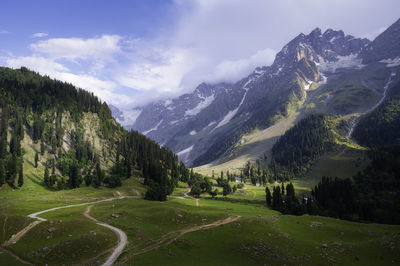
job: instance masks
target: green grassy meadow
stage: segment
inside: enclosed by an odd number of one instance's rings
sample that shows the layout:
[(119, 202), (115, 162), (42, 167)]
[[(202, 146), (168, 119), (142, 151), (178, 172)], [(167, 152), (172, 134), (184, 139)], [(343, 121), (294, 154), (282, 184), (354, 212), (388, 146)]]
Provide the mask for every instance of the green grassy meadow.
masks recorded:
[[(282, 215), (278, 212), (271, 210), (265, 206), (265, 187), (259, 187), (247, 184), (226, 198), (219, 194), (214, 200), (208, 195), (201, 195), (197, 207), (195, 198), (185, 198), (184, 194), (189, 189), (181, 182), (166, 202), (147, 201), (141, 198), (146, 189), (139, 178), (133, 177), (124, 181), (123, 186), (115, 189), (86, 187), (70, 190), (54, 191), (46, 189), (41, 185), (43, 168), (34, 169), (31, 162), (34, 153), (27, 151), (24, 162), (25, 182), (21, 189), (12, 189), (5, 185), (0, 189), (0, 239), (3, 246), (0, 250), (0, 261), (2, 265), (19, 265), (23, 263), (10, 254), (14, 254), (22, 260), (33, 264), (64, 265), (100, 265), (106, 259), (118, 242), (117, 236), (110, 230), (100, 226), (82, 214), (88, 206), (79, 206), (46, 213), (39, 216), (48, 220), (35, 226), (14, 244), (4, 246), (5, 241), (35, 220), (26, 217), (30, 213), (55, 207), (99, 200), (117, 196), (128, 196), (122, 199), (92, 205), (90, 215), (99, 221), (107, 223), (124, 231), (128, 237), (128, 243), (117, 262), (123, 265), (259, 265), (319, 265), (326, 264), (355, 265), (398, 265), (400, 261), (400, 226), (356, 223), (329, 218), (305, 215), (301, 216)], [(240, 218), (232, 222), (206, 229), (201, 227), (240, 215)], [(301, 194), (301, 186), (305, 191), (310, 188), (296, 180), (297, 191)]]

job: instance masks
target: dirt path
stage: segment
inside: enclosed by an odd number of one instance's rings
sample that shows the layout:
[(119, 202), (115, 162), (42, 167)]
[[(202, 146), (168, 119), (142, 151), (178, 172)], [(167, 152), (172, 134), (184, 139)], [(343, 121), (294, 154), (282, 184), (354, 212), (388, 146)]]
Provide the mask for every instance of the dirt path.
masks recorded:
[(163, 245), (168, 245), (175, 241), (179, 238), (188, 233), (197, 231), (210, 229), (216, 227), (230, 223), (231, 223), (239, 219), (242, 216), (230, 216), (228, 218), (216, 221), (210, 224), (195, 226), (168, 233), (164, 235), (159, 239), (147, 246), (140, 250), (131, 253), (122, 260), (120, 264), (124, 264), (130, 259), (135, 256), (146, 253), (153, 250), (157, 249)]
[(4, 243), (3, 246), (7, 246), (13, 244), (14, 244), (28, 232), (38, 224), (42, 222), (43, 221), (34, 221), (17, 233), (13, 235), (12, 236), (9, 240)]
[(41, 211), (34, 213), (28, 215), (28, 217), (42, 221), (47, 221), (47, 219), (41, 218), (37, 216), (48, 212), (49, 212), (61, 209), (73, 207), (82, 206), (100, 203), (105, 202), (109, 202), (118, 199), (122, 199), (127, 197), (121, 196), (123, 197), (115, 197), (97, 201), (92, 202), (88, 202), (79, 204), (70, 205), (58, 207), (53, 208)]
[[(5, 219), (3, 225), (3, 238), (5, 235), (5, 231), (6, 233), (5, 228), (7, 223), (8, 217), (9, 216), (5, 216)], [(3, 239), (2, 240), (3, 242)]]
[(33, 264), (27, 261), (26, 261), (15, 254), (11, 251), (1, 246), (0, 249), (2, 250), (14, 258), (18, 261), (22, 263), (23, 264), (29, 265), (33, 265)]
[(89, 215), (91, 214), (89, 214), (93, 205), (89, 205), (85, 211), (84, 211), (83, 215), (87, 218), (93, 221), (97, 222), (97, 220), (93, 217)]
[(114, 248), (113, 252), (109, 257), (106, 262), (101, 265), (104, 266), (109, 266), (113, 265), (127, 244), (127, 235), (121, 230), (108, 224), (102, 223), (97, 221), (94, 217), (90, 216), (90, 212), (93, 205), (89, 205), (85, 211), (84, 211), (83, 215), (89, 219), (96, 222), (99, 225), (110, 229), (116, 233), (119, 239), (119, 241), (118, 245)]
[[(48, 220), (37, 216), (45, 213), (66, 208), (81, 206), (90, 205), (84, 213), (85, 217), (86, 217), (97, 223), (98, 225), (109, 228), (117, 234), (119, 238), (119, 244), (115, 248), (110, 256), (107, 260), (102, 266), (108, 266), (113, 264), (121, 253), (127, 243), (127, 237), (125, 233), (121, 230), (117, 228), (107, 224), (99, 222), (94, 218), (89, 215), (92, 205), (97, 203), (108, 202), (118, 199), (122, 199), (127, 197), (122, 196), (120, 197), (115, 197), (102, 200), (71, 205), (57, 207), (45, 210), (30, 214), (27, 216), (33, 219), (38, 219), (31, 223), (20, 231), (11, 237), (4, 245), (5, 246), (12, 244), (14, 244), (21, 239), (24, 235), (38, 224), (42, 222)], [(16, 256), (14, 253), (13, 255), (15, 258)]]
[(196, 208), (197, 207), (199, 207), (199, 199), (197, 198), (195, 198), (189, 195), (190, 194), (187, 194), (191, 192), (191, 188), (188, 188), (188, 190), (182, 194), (184, 194), (184, 197), (182, 198), (188, 198), (195, 199)]

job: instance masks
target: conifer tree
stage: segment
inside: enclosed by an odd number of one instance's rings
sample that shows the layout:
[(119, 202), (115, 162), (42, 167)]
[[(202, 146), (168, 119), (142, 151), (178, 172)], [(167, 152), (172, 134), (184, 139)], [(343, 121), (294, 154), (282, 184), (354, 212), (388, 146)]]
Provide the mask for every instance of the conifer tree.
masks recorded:
[(41, 140), (40, 147), (40, 152), (41, 156), (43, 156), (45, 152), (45, 147), (44, 142), (45, 141)]
[(267, 206), (271, 206), (271, 202), (272, 198), (271, 193), (267, 185), (265, 190), (266, 194), (266, 200)]
[(49, 177), (49, 172), (47, 164), (45, 165), (44, 176), (44, 185), (47, 187), (49, 187), (50, 183), (49, 180), (50, 182)]
[(280, 187), (278, 186), (276, 187), (274, 187), (273, 191), (272, 208), (275, 210), (281, 211), (283, 206), (283, 202)]
[(37, 168), (38, 166), (39, 156), (37, 150), (35, 153), (34, 163), (34, 167)]
[(19, 168), (18, 179), (18, 186), (21, 187), (22, 187), (24, 183), (23, 174), (23, 164), (21, 161), (21, 164)]
[(5, 169), (4, 165), (2, 161), (0, 161), (0, 188), (5, 182)]

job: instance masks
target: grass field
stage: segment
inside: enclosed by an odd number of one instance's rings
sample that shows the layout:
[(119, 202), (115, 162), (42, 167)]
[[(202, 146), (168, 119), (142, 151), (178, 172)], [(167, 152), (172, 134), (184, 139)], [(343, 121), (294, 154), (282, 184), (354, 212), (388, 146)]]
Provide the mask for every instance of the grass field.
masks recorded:
[[(117, 196), (127, 196), (126, 198), (92, 205), (90, 215), (101, 222), (107, 223), (124, 231), (128, 237), (128, 244), (116, 263), (131, 265), (151, 265), (155, 264), (170, 265), (312, 265), (333, 264), (350, 265), (354, 264), (367, 265), (398, 265), (400, 261), (400, 226), (355, 223), (329, 218), (304, 215), (300, 216), (283, 215), (265, 207), (265, 187), (247, 185), (227, 197), (219, 195), (214, 199), (207, 195), (201, 195), (200, 200), (184, 196), (188, 189), (181, 181), (167, 202), (153, 202), (144, 200), (140, 197), (146, 189), (142, 184), (142, 180), (133, 177), (123, 182), (123, 186), (115, 189), (102, 188), (96, 189), (84, 186), (78, 189), (57, 191), (45, 189), (42, 185), (42, 168), (34, 169), (31, 163), (34, 153), (28, 150), (25, 155), (25, 185), (20, 189), (12, 189), (5, 185), (0, 189), (0, 240), (3, 246), (0, 250), (0, 265), (20, 265), (26, 262), (34, 264), (65, 265), (77, 264), (82, 265), (99, 265), (106, 260), (118, 241), (114, 232), (97, 224), (83, 215), (88, 206), (79, 206), (46, 213), (39, 216), (48, 220), (37, 224), (14, 244), (5, 245), (11, 237), (33, 222), (27, 215), (34, 212), (60, 206), (94, 201)], [(300, 181), (296, 181), (299, 193), (310, 188)]]

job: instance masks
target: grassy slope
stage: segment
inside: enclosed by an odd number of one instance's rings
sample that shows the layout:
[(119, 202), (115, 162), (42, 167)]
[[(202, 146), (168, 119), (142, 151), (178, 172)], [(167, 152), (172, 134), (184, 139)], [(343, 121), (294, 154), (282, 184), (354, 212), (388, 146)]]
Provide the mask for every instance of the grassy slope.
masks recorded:
[(257, 130), (247, 135), (243, 136), (241, 140), (236, 145), (233, 150), (218, 160), (212, 163), (195, 168), (195, 171), (203, 174), (210, 175), (213, 169), (217, 173), (224, 171), (237, 172), (244, 166), (247, 161), (255, 161), (263, 157), (266, 153), (268, 157), (273, 146), (280, 136), (284, 134), (286, 130), (292, 127), (298, 120), (299, 113), (295, 113), (289, 117), (281, 120), (273, 126), (263, 130)]

